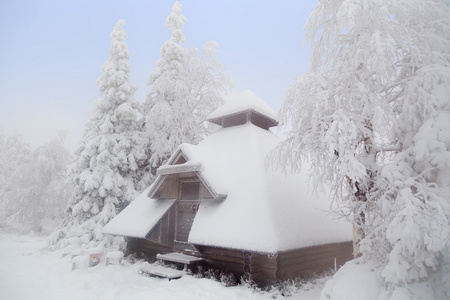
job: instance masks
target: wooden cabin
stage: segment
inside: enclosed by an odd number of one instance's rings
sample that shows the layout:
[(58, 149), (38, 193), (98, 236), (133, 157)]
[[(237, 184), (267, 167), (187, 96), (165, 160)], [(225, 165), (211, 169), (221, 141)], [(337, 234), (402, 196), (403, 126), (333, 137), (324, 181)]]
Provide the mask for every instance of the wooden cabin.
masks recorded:
[(277, 125), (276, 113), (251, 91), (246, 91), (210, 115), (208, 120), (222, 127), (197, 145), (181, 144), (167, 163), (158, 169), (156, 181), (104, 228), (104, 233), (128, 237), (128, 252), (141, 253), (153, 261), (156, 255), (175, 252), (201, 257), (205, 266), (233, 273), (237, 276), (260, 283), (274, 283), (280, 280), (307, 275), (339, 266), (352, 258), (352, 229), (350, 225), (330, 214), (330, 203), (327, 195), (317, 197), (311, 193), (305, 173), (293, 174), (267, 168), (266, 155), (279, 144), (280, 140), (269, 128)]

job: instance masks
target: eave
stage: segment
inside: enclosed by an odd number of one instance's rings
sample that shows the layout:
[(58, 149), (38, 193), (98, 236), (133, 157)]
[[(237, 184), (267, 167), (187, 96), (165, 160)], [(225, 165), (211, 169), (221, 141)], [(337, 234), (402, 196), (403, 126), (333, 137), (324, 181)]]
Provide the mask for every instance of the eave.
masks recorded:
[(223, 127), (223, 120), (229, 118), (239, 115), (246, 114), (248, 119), (250, 117), (249, 116), (253, 114), (257, 115), (268, 122), (267, 123), (268, 128), (273, 127), (278, 125), (278, 121), (253, 109), (248, 109), (246, 110), (245, 110), (233, 113), (214, 118), (207, 119), (207, 121), (211, 122), (215, 124)]
[(157, 175), (165, 175), (182, 173), (189, 172), (194, 172), (201, 171), (202, 167), (200, 163), (191, 163), (190, 161), (183, 164), (171, 165), (165, 165), (160, 167), (157, 171)]

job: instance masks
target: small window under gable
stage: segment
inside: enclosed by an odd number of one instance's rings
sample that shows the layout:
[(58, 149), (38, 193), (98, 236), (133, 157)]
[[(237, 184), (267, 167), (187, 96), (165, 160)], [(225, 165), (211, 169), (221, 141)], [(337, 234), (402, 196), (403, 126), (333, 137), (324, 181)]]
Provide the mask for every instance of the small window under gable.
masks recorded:
[(181, 185), (181, 194), (180, 196), (181, 200), (196, 200), (200, 199), (200, 183), (199, 181), (196, 181), (192, 182), (182, 182)]

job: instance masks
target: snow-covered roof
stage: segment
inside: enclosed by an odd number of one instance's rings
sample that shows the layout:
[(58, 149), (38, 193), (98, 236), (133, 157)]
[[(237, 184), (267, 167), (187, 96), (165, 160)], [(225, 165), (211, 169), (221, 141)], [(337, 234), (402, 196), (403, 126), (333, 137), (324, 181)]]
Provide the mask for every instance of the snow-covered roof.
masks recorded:
[(305, 173), (287, 175), (280, 171), (266, 170), (266, 156), (281, 140), (271, 132), (260, 128), (250, 123), (248, 124), (220, 129), (197, 145), (183, 144), (179, 148), (188, 160), (201, 161), (202, 167), (200, 174), (217, 193), (226, 195), (226, 199), (222, 201), (203, 200), (194, 220), (189, 237), (190, 243), (271, 253), (292, 249), (337, 242), (352, 240), (352, 227), (342, 220), (336, 220), (330, 214), (330, 200), (326, 194), (316, 198), (307, 183), (307, 177)]
[(210, 122), (228, 116), (236, 114), (241, 112), (248, 111), (253, 111), (262, 115), (274, 121), (274, 123), (277, 123), (277, 116), (276, 112), (267, 105), (263, 100), (250, 90), (246, 90), (234, 97), (230, 97), (228, 101), (224, 105), (220, 107), (216, 110), (211, 113), (207, 118)]
[[(188, 241), (194, 244), (231, 248), (268, 253), (274, 253), (287, 250), (325, 244), (352, 240), (352, 227), (347, 222), (334, 218), (330, 213), (330, 200), (328, 195), (315, 196), (308, 185), (305, 171), (299, 174), (292, 174), (266, 168), (266, 155), (280, 143), (280, 139), (270, 131), (249, 123), (222, 128), (209, 136), (197, 145), (183, 144), (176, 150), (166, 165), (160, 168), (155, 183), (133, 202), (107, 226), (119, 219), (124, 213), (123, 221), (118, 221), (108, 232), (118, 234), (143, 237), (157, 222), (156, 217), (164, 215), (163, 209), (168, 210), (173, 202), (162, 202), (167, 200), (156, 200), (152, 198), (168, 175), (183, 172), (195, 172), (215, 199), (207, 198), (202, 200), (192, 225)], [(276, 118), (275, 113), (258, 97), (249, 91), (245, 91), (239, 101), (242, 106), (228, 103), (210, 115), (214, 118), (218, 118), (249, 109), (255, 110), (260, 114)], [(125, 222), (138, 222), (134, 229)], [(182, 156), (185, 162), (177, 164), (178, 159)], [(126, 225), (127, 230), (119, 228)]]
[(147, 195), (151, 187), (149, 187), (139, 196), (134, 200), (120, 213), (114, 218), (103, 228), (102, 232), (106, 234), (110, 234), (133, 237), (144, 238), (164, 215), (174, 203), (176, 199), (150, 199)]

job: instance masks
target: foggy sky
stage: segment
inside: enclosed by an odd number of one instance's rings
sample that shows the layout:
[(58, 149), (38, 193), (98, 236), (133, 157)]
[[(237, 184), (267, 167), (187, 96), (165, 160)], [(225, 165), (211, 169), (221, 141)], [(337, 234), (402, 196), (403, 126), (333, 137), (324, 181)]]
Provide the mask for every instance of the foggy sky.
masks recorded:
[[(159, 51), (162, 45), (170, 36), (169, 30), (164, 28), (165, 19), (170, 13), (174, 1), (70, 1), (0, 1), (0, 33), (2, 44), (0, 51), (0, 126), (8, 134), (15, 130), (21, 131), (33, 148), (43, 144), (62, 130), (68, 131), (67, 147), (73, 148), (77, 145), (94, 106), (94, 102), (100, 95), (95, 82), (101, 73), (101, 67), (108, 57), (111, 30), (119, 19), (127, 20), (124, 28), (128, 35), (127, 43), (131, 58), (131, 82), (139, 87), (135, 97), (142, 103), (148, 90), (147, 81), (152, 68), (160, 57)], [(182, 0), (183, 14), (187, 20), (183, 30), (186, 37), (186, 45), (199, 48), (207, 41), (214, 40), (219, 43), (219, 60), (231, 74), (234, 84), (234, 94), (249, 88), (269, 104), (276, 111), (280, 108), (284, 93), (295, 78), (309, 71), (310, 45), (303, 45), (303, 27), (316, 2), (292, 0), (237, 1)]]

